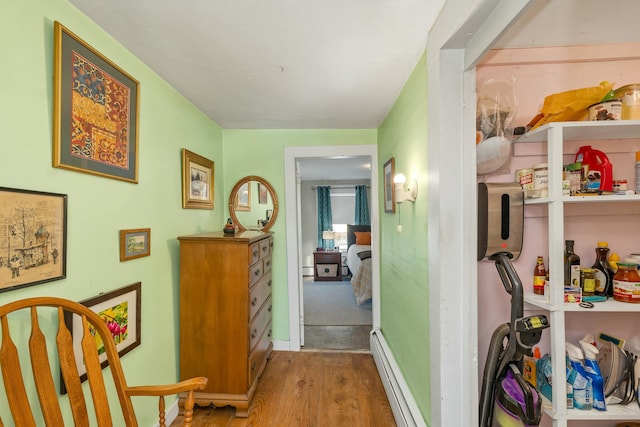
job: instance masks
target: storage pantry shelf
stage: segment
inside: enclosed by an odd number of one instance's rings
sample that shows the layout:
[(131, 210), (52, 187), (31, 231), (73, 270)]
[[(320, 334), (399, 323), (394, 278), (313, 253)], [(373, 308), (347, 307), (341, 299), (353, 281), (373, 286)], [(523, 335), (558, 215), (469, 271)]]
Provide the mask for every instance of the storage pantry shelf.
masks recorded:
[(548, 141), (548, 131), (563, 130), (562, 140), (567, 141), (615, 140), (620, 139), (640, 139), (640, 120), (619, 120), (615, 121), (587, 121), (565, 122), (555, 122), (544, 125), (519, 137), (515, 143), (521, 143), (544, 142)]
[[(640, 417), (640, 410), (637, 403), (633, 402), (628, 405), (621, 405), (617, 404), (613, 405), (607, 405), (607, 411), (569, 409), (567, 409), (566, 420), (615, 420), (620, 421), (633, 419), (636, 420)], [(562, 417), (553, 411), (551, 405), (550, 401), (543, 397), (542, 402), (544, 412), (553, 419), (558, 419)]]
[(627, 303), (616, 301), (611, 298), (606, 301), (593, 303), (594, 307), (592, 308), (584, 308), (575, 303), (565, 303), (558, 305), (553, 305), (543, 296), (532, 294), (525, 294), (524, 300), (527, 305), (526, 310), (541, 309), (547, 311), (580, 312), (587, 314), (590, 314), (596, 312), (617, 312), (640, 313), (640, 304), (632, 303)]

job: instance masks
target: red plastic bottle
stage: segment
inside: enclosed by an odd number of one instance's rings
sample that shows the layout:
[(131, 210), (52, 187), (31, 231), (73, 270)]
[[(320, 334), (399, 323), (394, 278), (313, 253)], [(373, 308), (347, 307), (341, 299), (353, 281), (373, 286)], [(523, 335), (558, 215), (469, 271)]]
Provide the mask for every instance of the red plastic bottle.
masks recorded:
[(591, 146), (581, 146), (575, 157), (575, 162), (580, 162), (584, 165), (588, 165), (589, 169), (589, 174), (599, 173), (600, 177), (600, 185), (599, 190), (604, 191), (613, 191), (613, 176), (612, 165), (607, 156), (601, 151), (591, 148)]

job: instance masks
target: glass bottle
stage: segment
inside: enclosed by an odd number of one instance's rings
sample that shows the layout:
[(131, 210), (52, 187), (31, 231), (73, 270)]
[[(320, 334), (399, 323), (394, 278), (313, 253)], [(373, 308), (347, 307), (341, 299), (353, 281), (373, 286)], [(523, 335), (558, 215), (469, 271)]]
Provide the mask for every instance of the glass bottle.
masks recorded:
[(546, 270), (542, 256), (538, 256), (537, 259), (536, 265), (533, 272), (533, 290), (534, 294), (544, 295), (544, 288), (546, 277)]
[(640, 285), (640, 275), (638, 274), (637, 265), (629, 263), (618, 263), (618, 270), (614, 276), (613, 281), (613, 297), (616, 301), (636, 303), (640, 303), (640, 295), (637, 295), (635, 291)]
[(597, 243), (597, 247), (595, 248), (596, 256), (594, 263), (591, 268), (593, 268), (596, 281), (595, 294), (602, 296), (613, 296), (613, 291), (612, 284), (613, 272), (610, 267), (608, 260), (609, 249), (608, 246), (608, 242), (602, 241)]
[(594, 295), (596, 286), (595, 269), (591, 268), (586, 268), (582, 270), (583, 275), (582, 286), (582, 296), (590, 296)]
[(580, 258), (574, 251), (574, 240), (565, 240), (564, 269), (564, 287), (580, 287)]

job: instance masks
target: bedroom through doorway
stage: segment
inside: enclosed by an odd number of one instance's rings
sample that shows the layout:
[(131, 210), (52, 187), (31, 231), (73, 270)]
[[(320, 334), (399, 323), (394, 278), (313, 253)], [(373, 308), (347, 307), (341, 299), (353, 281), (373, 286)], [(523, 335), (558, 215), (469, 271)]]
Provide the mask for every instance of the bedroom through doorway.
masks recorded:
[[(371, 160), (369, 156), (355, 156), (346, 158), (299, 158), (300, 196), (301, 215), (299, 219), (301, 234), (301, 253), (303, 276), (301, 289), (302, 307), (303, 349), (308, 350), (369, 352), (369, 335), (372, 328), (370, 225), (354, 226), (356, 209), (356, 186), (360, 187), (358, 191), (366, 191), (365, 202), (370, 198)], [(329, 207), (332, 221), (323, 223), (318, 214), (320, 199), (316, 192), (323, 187), (330, 195)], [(369, 237), (368, 246), (355, 246), (355, 230)], [(368, 251), (367, 274), (361, 272), (362, 261), (355, 251)], [(369, 221), (368, 207), (365, 222)]]

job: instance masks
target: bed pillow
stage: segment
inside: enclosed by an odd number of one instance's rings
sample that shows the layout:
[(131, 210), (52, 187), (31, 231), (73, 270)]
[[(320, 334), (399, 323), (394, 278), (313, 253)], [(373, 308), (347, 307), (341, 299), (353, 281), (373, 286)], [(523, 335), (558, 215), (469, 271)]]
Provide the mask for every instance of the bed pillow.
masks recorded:
[(362, 251), (357, 254), (360, 259), (363, 260), (369, 258), (371, 258), (371, 251)]
[(356, 232), (358, 231), (354, 232), (356, 240), (355, 243), (357, 245), (370, 245), (371, 243), (371, 232)]

